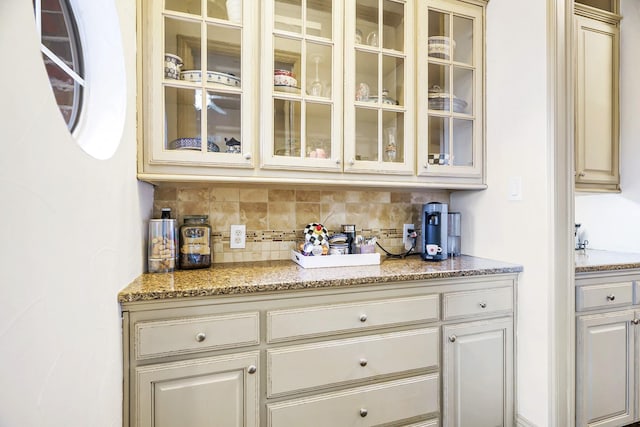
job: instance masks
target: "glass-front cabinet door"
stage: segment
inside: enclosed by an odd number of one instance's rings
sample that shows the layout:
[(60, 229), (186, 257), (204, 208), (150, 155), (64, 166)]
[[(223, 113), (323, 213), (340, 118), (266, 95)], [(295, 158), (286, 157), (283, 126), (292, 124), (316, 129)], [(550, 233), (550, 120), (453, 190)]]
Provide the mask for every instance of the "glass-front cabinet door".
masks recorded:
[(262, 166), (268, 168), (316, 170), (342, 172), (342, 49), (340, 43), (342, 39), (341, 0), (268, 0), (261, 3), (263, 10), (263, 26), (261, 83), (262, 103), (261, 114)]
[(144, 124), (144, 136), (151, 164), (187, 164), (196, 166), (253, 167), (253, 148), (255, 137), (250, 131), (253, 119), (249, 95), (254, 87), (252, 75), (255, 71), (249, 65), (252, 61), (245, 46), (248, 42), (247, 30), (248, 22), (244, 22), (243, 15), (243, 0), (229, 0), (225, 2), (209, 0), (167, 0), (161, 1), (145, 2), (143, 17), (146, 21), (144, 69), (147, 82), (150, 86), (146, 89), (143, 108), (149, 108), (148, 120)]
[(345, 4), (345, 67), (344, 71), (345, 87), (345, 120), (344, 142), (345, 172), (413, 174), (414, 166), (414, 92), (411, 87), (415, 77), (413, 48), (413, 13), (414, 3), (410, 0), (356, 0)]
[(422, 0), (419, 9), (418, 48), (418, 77), (417, 81), (418, 103), (417, 171), (419, 176), (453, 176), (465, 178), (481, 177), (483, 172), (483, 77), (484, 70), (483, 47), (483, 9), (481, 5), (445, 0)]

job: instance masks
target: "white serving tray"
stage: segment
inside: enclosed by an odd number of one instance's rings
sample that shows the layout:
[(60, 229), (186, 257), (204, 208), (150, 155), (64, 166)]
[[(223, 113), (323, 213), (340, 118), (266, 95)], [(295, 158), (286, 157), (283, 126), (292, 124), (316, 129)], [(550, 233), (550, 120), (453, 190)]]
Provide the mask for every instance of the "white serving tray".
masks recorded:
[(380, 253), (362, 254), (336, 255), (314, 256), (305, 256), (295, 250), (291, 250), (291, 260), (304, 268), (317, 268), (338, 267), (351, 266), (374, 265), (380, 265)]

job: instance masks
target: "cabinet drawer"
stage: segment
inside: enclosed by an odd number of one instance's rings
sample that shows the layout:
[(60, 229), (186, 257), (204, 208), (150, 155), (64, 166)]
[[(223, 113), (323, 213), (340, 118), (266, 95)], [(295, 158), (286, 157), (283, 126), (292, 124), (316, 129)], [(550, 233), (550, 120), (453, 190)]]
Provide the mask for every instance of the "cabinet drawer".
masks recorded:
[(576, 310), (580, 311), (599, 308), (612, 307), (633, 304), (633, 281), (601, 284), (584, 286), (580, 286), (576, 288)]
[(173, 355), (206, 351), (223, 348), (229, 348), (257, 344), (259, 340), (259, 312), (249, 312), (226, 315), (194, 317), (161, 321), (138, 322), (135, 326), (135, 348), (136, 360)]
[(301, 308), (269, 311), (267, 315), (267, 342), (275, 342), (300, 337), (326, 335), (337, 332), (343, 332), (385, 326), (424, 321), (437, 321), (439, 317), (439, 298), (438, 294), (424, 296), (372, 301), (344, 304), (326, 305)]
[(342, 426), (375, 426), (434, 413), (439, 410), (439, 383), (438, 374), (431, 374), (369, 386), (273, 404), (267, 405), (267, 425), (271, 427), (285, 427), (298, 426), (313, 427)]
[(446, 293), (443, 297), (443, 318), (446, 320), (468, 316), (486, 315), (499, 313), (510, 312), (513, 310), (513, 292), (512, 287), (495, 288), (460, 292)]
[(267, 386), (269, 396), (391, 374), (418, 369), (437, 368), (438, 364), (439, 344), (438, 328), (423, 329), (332, 341), (267, 350), (268, 377)]

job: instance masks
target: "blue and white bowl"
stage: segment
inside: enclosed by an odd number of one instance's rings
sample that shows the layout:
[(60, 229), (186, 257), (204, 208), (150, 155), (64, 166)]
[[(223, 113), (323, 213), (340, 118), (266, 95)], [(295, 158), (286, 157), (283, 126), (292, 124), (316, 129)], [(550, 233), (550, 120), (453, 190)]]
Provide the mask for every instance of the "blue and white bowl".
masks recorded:
[[(179, 138), (172, 141), (168, 144), (167, 148), (171, 150), (201, 150), (201, 138), (196, 137), (194, 138)], [(218, 152), (220, 151), (219, 147), (212, 138), (209, 138), (207, 144), (207, 151), (212, 152)]]

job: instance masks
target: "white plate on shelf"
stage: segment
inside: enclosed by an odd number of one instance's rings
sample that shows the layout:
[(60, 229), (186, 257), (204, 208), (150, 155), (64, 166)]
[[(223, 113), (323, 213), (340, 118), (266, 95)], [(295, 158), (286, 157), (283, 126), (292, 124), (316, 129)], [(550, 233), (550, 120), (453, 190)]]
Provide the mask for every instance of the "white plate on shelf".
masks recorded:
[(274, 90), (282, 92), (292, 93), (296, 94), (300, 94), (300, 88), (294, 86), (282, 85), (274, 85)]

